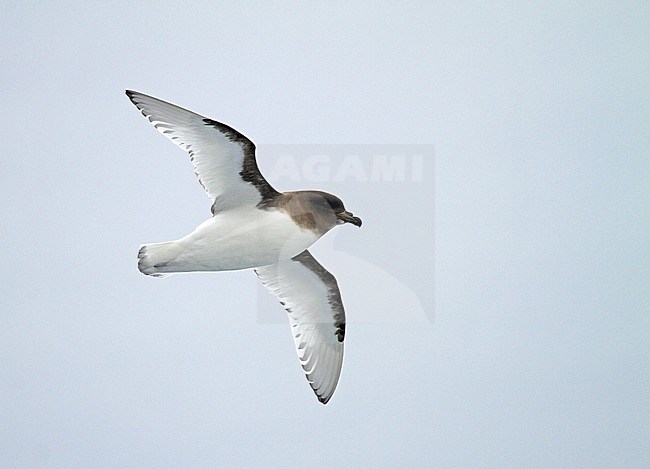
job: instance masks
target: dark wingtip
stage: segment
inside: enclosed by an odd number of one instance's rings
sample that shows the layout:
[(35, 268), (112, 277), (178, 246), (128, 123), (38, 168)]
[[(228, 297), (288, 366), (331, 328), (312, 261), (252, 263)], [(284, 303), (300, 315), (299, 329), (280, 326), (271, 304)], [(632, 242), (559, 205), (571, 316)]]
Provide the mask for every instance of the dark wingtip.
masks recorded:
[(135, 100), (134, 102), (135, 96), (136, 94), (140, 94), (138, 92), (131, 90), (127, 90), (129, 89), (125, 90), (125, 93), (130, 100), (135, 104)]

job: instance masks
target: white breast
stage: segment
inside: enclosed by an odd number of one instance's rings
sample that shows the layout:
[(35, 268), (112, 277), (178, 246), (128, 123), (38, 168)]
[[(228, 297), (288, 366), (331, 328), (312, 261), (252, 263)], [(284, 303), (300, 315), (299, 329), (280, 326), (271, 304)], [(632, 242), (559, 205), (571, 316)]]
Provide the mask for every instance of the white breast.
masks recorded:
[(309, 230), (299, 228), (286, 213), (276, 210), (260, 210), (256, 208), (238, 208), (220, 213), (198, 226), (193, 232), (176, 242), (180, 254), (168, 264), (166, 271), (172, 272), (235, 270), (270, 265), (284, 259), (289, 259), (302, 252), (317, 240), (320, 236)]

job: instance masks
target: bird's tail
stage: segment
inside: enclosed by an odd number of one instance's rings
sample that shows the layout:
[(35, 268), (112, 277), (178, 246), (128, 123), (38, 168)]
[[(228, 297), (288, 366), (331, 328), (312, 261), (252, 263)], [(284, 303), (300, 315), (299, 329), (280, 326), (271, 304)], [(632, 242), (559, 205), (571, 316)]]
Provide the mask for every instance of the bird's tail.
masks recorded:
[(180, 249), (178, 245), (174, 240), (170, 242), (158, 243), (142, 245), (138, 253), (138, 268), (143, 274), (158, 277), (165, 277), (175, 272), (173, 262), (180, 253)]

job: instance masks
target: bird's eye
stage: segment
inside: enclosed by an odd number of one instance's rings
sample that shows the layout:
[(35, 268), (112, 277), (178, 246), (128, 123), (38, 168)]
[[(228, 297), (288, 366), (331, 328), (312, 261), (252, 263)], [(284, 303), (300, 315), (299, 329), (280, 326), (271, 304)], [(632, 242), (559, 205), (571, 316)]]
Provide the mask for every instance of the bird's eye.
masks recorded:
[(344, 211), (344, 209), (343, 205), (341, 201), (335, 198), (328, 198), (327, 201), (333, 211), (337, 213)]

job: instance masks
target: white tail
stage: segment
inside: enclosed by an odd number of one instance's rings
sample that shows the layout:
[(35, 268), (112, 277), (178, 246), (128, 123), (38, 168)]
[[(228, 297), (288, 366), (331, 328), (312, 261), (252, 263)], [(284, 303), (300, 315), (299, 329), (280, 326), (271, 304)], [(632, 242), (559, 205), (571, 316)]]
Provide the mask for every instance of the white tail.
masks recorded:
[(180, 249), (178, 245), (175, 241), (168, 242), (142, 245), (138, 253), (138, 268), (143, 274), (158, 277), (164, 277), (174, 272), (174, 268), (170, 265), (180, 253)]

